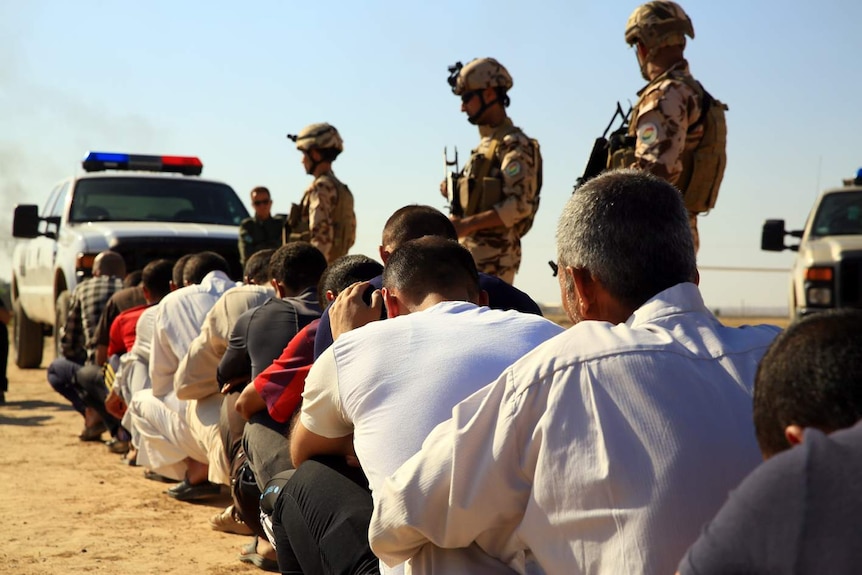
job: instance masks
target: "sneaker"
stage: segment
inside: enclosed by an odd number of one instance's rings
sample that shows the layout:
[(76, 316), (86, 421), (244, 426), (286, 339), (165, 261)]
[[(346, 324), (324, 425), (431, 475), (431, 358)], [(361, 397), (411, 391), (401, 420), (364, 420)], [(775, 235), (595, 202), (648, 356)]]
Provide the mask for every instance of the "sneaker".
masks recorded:
[(210, 518), (209, 522), (211, 529), (222, 532), (243, 535), (252, 535), (253, 531), (247, 524), (238, 517), (233, 505), (230, 505), (221, 512)]

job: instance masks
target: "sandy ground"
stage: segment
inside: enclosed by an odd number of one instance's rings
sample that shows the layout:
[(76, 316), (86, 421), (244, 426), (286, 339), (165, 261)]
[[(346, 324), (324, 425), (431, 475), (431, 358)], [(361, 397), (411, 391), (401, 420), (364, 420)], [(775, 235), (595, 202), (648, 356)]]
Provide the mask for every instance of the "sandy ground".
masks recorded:
[[(236, 560), (239, 548), (251, 538), (220, 533), (209, 529), (208, 518), (229, 503), (229, 497), (202, 504), (179, 503), (162, 493), (169, 485), (144, 479), (142, 469), (121, 464), (119, 455), (109, 453), (101, 443), (82, 443), (78, 438), (84, 420), (47, 383), (44, 369), (18, 370), (10, 361), (8, 402), (0, 407), (0, 540), (0, 574), (33, 575), (64, 573), (106, 573), (123, 575), (263, 573)], [(748, 318), (744, 320), (723, 319), (727, 324), (786, 323), (782, 318)], [(51, 360), (46, 356), (43, 367)]]
[(203, 504), (181, 503), (162, 493), (170, 485), (145, 479), (142, 468), (121, 464), (119, 455), (109, 453), (102, 443), (83, 443), (78, 438), (84, 420), (48, 385), (44, 369), (19, 370), (10, 363), (8, 374), (10, 382), (5, 404), (0, 407), (0, 573), (22, 575), (69, 573), (100, 573), (124, 575), (264, 573), (256, 568), (241, 563), (236, 559), (240, 547), (252, 538), (211, 531), (207, 519), (230, 503), (229, 496)]

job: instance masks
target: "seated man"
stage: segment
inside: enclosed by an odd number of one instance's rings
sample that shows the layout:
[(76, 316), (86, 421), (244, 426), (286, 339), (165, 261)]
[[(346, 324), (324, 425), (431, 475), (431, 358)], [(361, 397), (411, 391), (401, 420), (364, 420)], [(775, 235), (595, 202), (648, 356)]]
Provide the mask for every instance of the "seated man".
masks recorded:
[[(331, 455), (351, 456), (355, 452), (375, 496), (386, 477), (421, 447), (422, 442), (435, 425), (447, 418), (453, 406), (490, 382), (508, 365), (548, 339), (564, 331), (559, 325), (536, 315), (483, 308), (486, 296), (480, 289), (477, 268), (469, 251), (454, 240), (431, 236), (404, 243), (390, 255), (384, 269), (382, 298), (376, 291), (370, 308), (361, 300), (368, 282), (357, 283), (341, 292), (333, 305), (333, 318), (345, 316), (340, 307), (359, 309), (359, 318), (379, 319), (384, 299), (389, 320), (370, 324), (341, 335), (313, 366), (307, 378), (300, 417), (291, 434), (291, 456), (296, 467), (314, 456)], [(338, 493), (322, 493), (313, 486), (296, 498), (296, 486), (286, 486), (275, 513), (274, 528), (284, 524), (288, 540), (297, 515), (313, 516), (312, 523), (329, 520), (314, 511), (314, 496), (336, 500)], [(348, 540), (324, 538), (319, 558), (293, 546), (304, 572), (309, 572), (309, 561), (327, 564), (331, 556), (352, 554)], [(366, 538), (357, 536), (361, 558), (371, 555)], [(458, 556), (463, 552), (459, 550), (446, 551), (445, 555)], [(314, 524), (307, 529), (314, 534), (319, 528)]]
[(751, 396), (756, 366), (779, 329), (773, 326), (734, 328), (723, 326), (705, 306), (698, 289), (694, 247), (687, 214), (677, 188), (640, 170), (617, 170), (593, 178), (568, 199), (557, 228), (560, 298), (574, 326), (507, 368), (494, 383), (453, 408), (452, 418), (436, 427), (418, 452), (386, 480), (376, 502), (369, 533), (372, 549), (389, 566), (411, 559), (413, 573), (434, 570), (432, 547), (461, 548), (475, 543), (482, 552), (520, 572), (572, 573), (669, 573), (727, 494), (758, 462), (759, 456), (751, 422)]
[(62, 356), (54, 360), (49, 366), (47, 372), (47, 380), (53, 388), (71, 402), (72, 406), (84, 417), (85, 427), (79, 438), (84, 441), (100, 441), (106, 426), (94, 408), (87, 406), (82, 396), (83, 392), (76, 382), (76, 373), (85, 364), (95, 363), (96, 347), (95, 332), (103, 310), (109, 298), (123, 287), (122, 279), (126, 271), (124, 260), (119, 253), (108, 250), (97, 255), (93, 263), (92, 277), (85, 279), (75, 287), (71, 295), (68, 316), (61, 334), (61, 346)]
[(862, 474), (862, 426), (828, 436), (824, 435), (852, 426), (862, 417), (862, 310), (844, 310), (814, 314), (794, 323), (777, 338), (761, 362), (755, 382), (754, 420), (761, 452), (768, 460), (744, 480), (683, 559), (678, 571), (683, 575), (710, 574), (775, 574), (856, 573), (862, 563), (862, 547), (857, 543), (862, 525), (862, 490), (858, 481)]
[[(380, 259), (385, 265), (392, 252), (405, 242), (427, 236), (437, 236), (455, 240), (458, 239), (454, 226), (449, 218), (438, 210), (429, 206), (417, 205), (409, 205), (396, 210), (387, 221), (382, 232), (382, 242), (379, 248)], [(488, 306), (493, 309), (508, 310), (512, 309), (526, 313), (542, 315), (540, 308), (529, 296), (496, 276), (479, 272), (480, 289), (488, 293)], [(330, 328), (330, 316), (328, 308), (322, 316), (315, 343), (315, 357), (319, 357), (322, 352), (332, 344), (333, 334)], [(375, 289), (380, 289), (382, 285), (382, 276), (371, 280), (371, 286)]]
[(149, 373), (152, 386), (135, 394), (129, 407), (133, 417), (133, 424), (140, 433), (139, 464), (149, 466), (155, 473), (182, 481), (167, 492), (169, 496), (186, 499), (210, 497), (219, 494), (219, 486), (207, 481), (208, 464), (206, 455), (188, 431), (187, 402), (177, 399), (173, 379), (180, 362), (200, 330), (207, 313), (223, 293), (237, 284), (228, 277), (229, 265), (223, 257), (214, 252), (201, 252), (193, 256), (184, 267), (183, 280), (186, 286), (165, 296), (159, 305), (154, 326), (154, 335), (149, 364)]

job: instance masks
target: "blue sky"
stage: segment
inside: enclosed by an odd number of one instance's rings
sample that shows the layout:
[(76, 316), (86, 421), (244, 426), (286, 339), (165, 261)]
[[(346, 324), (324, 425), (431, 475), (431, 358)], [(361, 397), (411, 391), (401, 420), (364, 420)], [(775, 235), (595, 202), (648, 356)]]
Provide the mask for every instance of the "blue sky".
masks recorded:
[[(382, 226), (391, 211), (411, 202), (444, 207), (436, 188), (443, 176), (442, 148), (458, 146), (463, 160), (479, 139), (446, 83), (448, 64), (483, 56), (497, 57), (515, 77), (509, 112), (515, 123), (541, 142), (544, 160), (544, 187), (537, 222), (524, 241), (522, 267), (515, 284), (542, 303), (558, 303), (558, 288), (545, 262), (555, 256), (554, 235), (557, 217), (586, 161), (592, 141), (606, 125), (618, 99), (627, 107), (643, 84), (634, 55), (623, 40), (624, 24), (638, 2), (403, 2), (385, 1), (310, 3), (279, 2), (153, 1), (145, 3), (34, 0), (0, 3), (0, 118), (0, 192), (3, 202), (1, 240), (10, 236), (12, 204), (43, 202), (55, 182), (77, 171), (86, 150), (200, 156), (205, 176), (229, 182), (245, 200), (251, 187), (264, 184), (272, 190), (276, 211), (285, 213), (309, 183), (298, 153), (284, 136), (312, 122), (327, 121), (338, 127), (346, 146), (334, 169), (355, 194), (359, 236), (352, 252), (375, 256)], [(862, 3), (833, 0), (822, 2), (684, 2), (697, 34), (685, 50), (693, 73), (715, 97), (729, 104), (728, 165), (717, 208), (701, 221), (702, 290), (710, 307), (785, 306), (787, 274), (714, 271), (718, 267), (789, 268), (793, 256), (759, 251), (760, 228), (765, 218), (784, 218), (790, 227), (801, 228), (819, 188), (837, 185), (862, 165), (862, 120), (859, 113)], [(0, 257), (0, 277), (9, 277), (9, 259)]]

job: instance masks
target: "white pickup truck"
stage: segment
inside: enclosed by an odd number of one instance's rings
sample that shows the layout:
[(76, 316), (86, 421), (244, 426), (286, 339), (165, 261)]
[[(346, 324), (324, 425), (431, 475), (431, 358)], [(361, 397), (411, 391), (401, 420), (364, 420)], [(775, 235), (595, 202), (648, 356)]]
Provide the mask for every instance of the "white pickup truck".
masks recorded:
[(101, 251), (110, 249), (123, 255), (128, 271), (142, 269), (148, 262), (160, 258), (175, 259), (187, 253), (209, 250), (222, 254), (231, 265), (232, 276), (237, 280), (242, 277), (238, 248), (238, 225), (249, 214), (235, 191), (225, 183), (199, 178), (203, 164), (194, 157), (149, 156), (95, 152), (88, 154), (83, 162), (84, 173), (57, 183), (40, 213), (37, 205), (17, 205), (14, 212), (13, 237), (28, 239), (17, 243), (13, 255), (11, 295), (14, 312), (14, 361), (19, 368), (39, 367), (42, 360), (44, 336), (54, 333), (56, 348), (59, 328), (65, 322), (70, 294), (77, 283), (90, 275), (94, 258)]
[[(862, 308), (862, 168), (855, 178), (844, 180), (844, 187), (827, 189), (820, 194), (810, 213), (804, 230), (785, 231), (785, 220), (768, 220), (763, 224), (761, 249), (771, 251), (794, 250), (798, 253), (791, 271), (791, 281), (789, 301), (791, 319), (822, 310), (843, 307)], [(798, 244), (784, 245), (785, 235), (801, 239)]]

